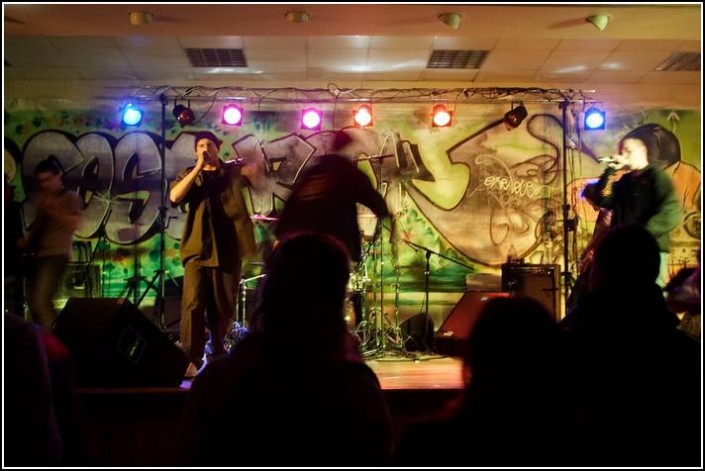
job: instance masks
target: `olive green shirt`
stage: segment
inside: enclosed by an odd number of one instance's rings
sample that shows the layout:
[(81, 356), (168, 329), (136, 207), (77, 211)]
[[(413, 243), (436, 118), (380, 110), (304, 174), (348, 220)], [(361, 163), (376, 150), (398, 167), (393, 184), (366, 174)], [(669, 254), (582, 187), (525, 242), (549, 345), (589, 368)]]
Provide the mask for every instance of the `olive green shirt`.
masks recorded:
[[(219, 169), (212, 171), (201, 171), (181, 202), (172, 206), (188, 205), (187, 217), (181, 241), (180, 253), (183, 266), (190, 260), (206, 266), (230, 269), (239, 264), (242, 258), (251, 258), (257, 252), (254, 236), (254, 228), (247, 210), (243, 193), (247, 181), (241, 174), (241, 168), (223, 163)], [(170, 189), (184, 178), (194, 167), (190, 167), (180, 172), (171, 184)]]

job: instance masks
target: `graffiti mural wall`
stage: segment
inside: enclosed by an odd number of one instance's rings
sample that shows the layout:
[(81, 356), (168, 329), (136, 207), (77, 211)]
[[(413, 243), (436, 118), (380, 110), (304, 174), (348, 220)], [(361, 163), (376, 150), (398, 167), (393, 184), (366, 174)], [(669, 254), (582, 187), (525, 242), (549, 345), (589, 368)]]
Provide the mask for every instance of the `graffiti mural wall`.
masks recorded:
[[(582, 131), (574, 116), (565, 122), (556, 104), (527, 105), (529, 116), (517, 129), (506, 128), (502, 119), (507, 105), (465, 105), (456, 107), (450, 128), (432, 128), (430, 121), (431, 104), (386, 104), (374, 107), (374, 126), (363, 129), (352, 127), (351, 111), (343, 106), (324, 108), (323, 132), (302, 131), (299, 126), (300, 108), (290, 105), (247, 112), (244, 125), (232, 128), (221, 123), (219, 106), (196, 112), (197, 122), (183, 129), (167, 112), (164, 169), (161, 162), (161, 108), (149, 108), (140, 128), (122, 127), (115, 105), (78, 104), (66, 110), (5, 109), (4, 169), (16, 190), (15, 198), (21, 202), (25, 228), (34, 221), (36, 188), (31, 177), (38, 161), (55, 154), (65, 170), (65, 187), (80, 194), (85, 204), (85, 223), (77, 234), (76, 259), (99, 267), (100, 295), (107, 297), (142, 294), (164, 258), (165, 269), (177, 282), (183, 271), (177, 253), (185, 215), (180, 208), (172, 208), (162, 191), (161, 174), (170, 180), (182, 169), (194, 163), (194, 131), (211, 130), (222, 140), (222, 159), (244, 158), (257, 162), (265, 169), (266, 183), (247, 195), (252, 213), (276, 218), (299, 174), (330, 148), (332, 129), (347, 129), (355, 139), (350, 154), (384, 195), (399, 224), (399, 239), (390, 244), (386, 227), (381, 237), (371, 241), (377, 220), (360, 209), (369, 279), (396, 294), (424, 292), (426, 259), (430, 265), (429, 291), (463, 293), (469, 281), (481, 274), (496, 274), (510, 252), (531, 263), (563, 264), (564, 245), (568, 243), (569, 267), (572, 272), (593, 230), (597, 212), (580, 198), (582, 187), (605, 169), (596, 158), (614, 154), (621, 135), (645, 123), (659, 123), (677, 136), (681, 146), (680, 158), (668, 163), (666, 170), (673, 179), (683, 206), (683, 222), (674, 232), (673, 269), (695, 263), (695, 251), (700, 244), (701, 120), (699, 112), (665, 109), (647, 109), (608, 115), (608, 128), (603, 131)], [(257, 236), (264, 258), (272, 244), (271, 220), (256, 220)], [(569, 203), (569, 230), (564, 231), (563, 198)], [(262, 267), (254, 262), (246, 270), (248, 276), (256, 275)], [(160, 213), (162, 206), (166, 219), (162, 231)], [(155, 293), (145, 293), (147, 304)], [(165, 251), (159, 250), (163, 235)]]

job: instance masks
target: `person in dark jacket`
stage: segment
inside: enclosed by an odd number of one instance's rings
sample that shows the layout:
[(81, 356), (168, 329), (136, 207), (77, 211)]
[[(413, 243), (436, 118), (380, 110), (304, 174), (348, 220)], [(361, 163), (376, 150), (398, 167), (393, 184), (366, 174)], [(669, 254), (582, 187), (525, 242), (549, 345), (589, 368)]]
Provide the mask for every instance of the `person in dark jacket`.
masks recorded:
[[(614, 156), (614, 164), (607, 168), (597, 183), (585, 187), (584, 196), (597, 206), (611, 210), (612, 214), (610, 227), (633, 222), (643, 226), (657, 239), (661, 256), (660, 270), (657, 284), (664, 287), (668, 273), (667, 258), (671, 248), (671, 233), (682, 220), (682, 207), (676, 197), (673, 183), (661, 168), (661, 162), (674, 153), (681, 155), (677, 139), (673, 134), (656, 124), (648, 124), (634, 129), (622, 138), (619, 145), (619, 154)], [(629, 171), (620, 177), (619, 169), (625, 169)]]

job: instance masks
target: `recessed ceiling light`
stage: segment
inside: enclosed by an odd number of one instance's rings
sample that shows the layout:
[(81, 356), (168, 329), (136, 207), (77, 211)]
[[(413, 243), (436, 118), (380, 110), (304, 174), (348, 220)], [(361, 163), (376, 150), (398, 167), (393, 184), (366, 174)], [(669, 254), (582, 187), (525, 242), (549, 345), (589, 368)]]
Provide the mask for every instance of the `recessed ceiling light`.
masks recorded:
[(129, 14), (130, 23), (134, 26), (144, 25), (153, 22), (154, 16), (151, 12), (143, 11), (130, 11)]
[(308, 12), (304, 11), (288, 11), (285, 16), (286, 20), (291, 23), (307, 23), (311, 16)]

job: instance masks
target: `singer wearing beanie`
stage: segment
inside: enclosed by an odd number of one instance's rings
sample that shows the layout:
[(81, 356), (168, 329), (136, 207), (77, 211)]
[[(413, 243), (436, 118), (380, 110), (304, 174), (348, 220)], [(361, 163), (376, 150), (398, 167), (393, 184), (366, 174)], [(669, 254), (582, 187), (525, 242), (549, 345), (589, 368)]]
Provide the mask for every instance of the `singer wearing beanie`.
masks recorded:
[[(169, 198), (173, 207), (181, 205), (187, 212), (180, 248), (181, 261), (184, 267), (184, 281), (181, 308), (180, 334), (182, 347), (191, 361), (185, 377), (193, 377), (209, 360), (226, 355), (224, 338), (236, 312), (236, 295), (241, 275), (242, 260), (253, 257), (257, 253), (253, 226), (242, 192), (246, 186), (252, 184), (247, 164), (230, 165), (221, 161), (218, 155), (220, 141), (211, 132), (202, 132), (195, 135), (195, 165), (180, 172), (170, 186)], [(205, 364), (203, 358), (206, 348), (206, 326), (210, 334), (210, 346)]]

